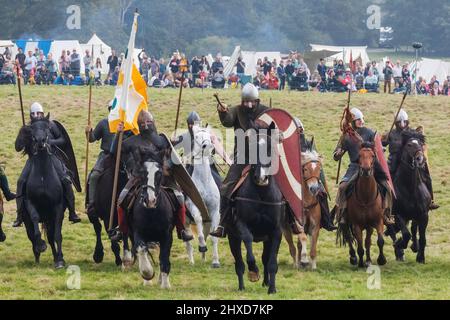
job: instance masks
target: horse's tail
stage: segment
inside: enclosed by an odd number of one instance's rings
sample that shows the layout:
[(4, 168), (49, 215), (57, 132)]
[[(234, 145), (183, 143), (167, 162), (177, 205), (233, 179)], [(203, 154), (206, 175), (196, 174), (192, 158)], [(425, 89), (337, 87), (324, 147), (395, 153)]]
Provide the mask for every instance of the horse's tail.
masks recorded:
[(342, 247), (343, 245), (344, 247), (348, 244), (351, 244), (355, 243), (355, 238), (352, 231), (351, 225), (348, 223), (340, 223), (337, 230), (336, 243), (338, 245)]

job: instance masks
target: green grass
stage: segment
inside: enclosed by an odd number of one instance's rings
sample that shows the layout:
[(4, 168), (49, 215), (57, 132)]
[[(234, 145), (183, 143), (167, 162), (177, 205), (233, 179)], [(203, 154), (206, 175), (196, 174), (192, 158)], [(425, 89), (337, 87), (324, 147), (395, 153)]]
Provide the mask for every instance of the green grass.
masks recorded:
[[(253, 284), (246, 281), (246, 292), (237, 292), (237, 280), (234, 270), (233, 260), (226, 241), (220, 242), (221, 270), (210, 268), (210, 251), (205, 264), (196, 252), (196, 266), (189, 266), (183, 243), (175, 239), (172, 255), (171, 290), (163, 291), (158, 286), (144, 287), (136, 266), (131, 271), (123, 272), (115, 266), (108, 241), (103, 240), (106, 249), (104, 263), (96, 266), (91, 259), (95, 243), (94, 230), (83, 213), (83, 224), (72, 226), (65, 219), (63, 248), (67, 265), (79, 265), (81, 272), (81, 290), (67, 290), (66, 283), (68, 277), (65, 270), (54, 271), (50, 250), (43, 254), (40, 265), (35, 266), (31, 246), (23, 229), (13, 229), (11, 225), (15, 217), (15, 204), (7, 202), (4, 228), (8, 238), (0, 247), (0, 299), (251, 299), (269, 299), (261, 283)], [(450, 247), (449, 243), (450, 213), (450, 192), (447, 185), (450, 174), (450, 164), (448, 160), (450, 135), (449, 129), (450, 101), (445, 97), (408, 97), (405, 107), (409, 112), (413, 125), (423, 124), (428, 135), (430, 161), (432, 168), (437, 201), (442, 207), (431, 215), (428, 231), (427, 264), (416, 265), (414, 254), (408, 249), (405, 263), (395, 263), (391, 240), (386, 238), (387, 265), (381, 268), (381, 290), (367, 290), (368, 274), (349, 265), (347, 249), (335, 246), (335, 234), (320, 232), (317, 272), (294, 270), (285, 241), (280, 248), (279, 269), (277, 280), (278, 294), (269, 298), (287, 299), (450, 299)], [(339, 137), (339, 121), (346, 99), (346, 94), (291, 93), (262, 92), (262, 101), (268, 104), (271, 97), (274, 107), (285, 108), (304, 122), (308, 134), (315, 135), (318, 146), (325, 157), (325, 168), (333, 198), (336, 192), (334, 184), (337, 165), (330, 157)], [(72, 137), (82, 180), (84, 176), (85, 146), (84, 129), (87, 119), (88, 88), (48, 87), (23, 87), (25, 108), (35, 101), (40, 101), (53, 117), (64, 123)], [(2, 135), (0, 151), (0, 162), (7, 162), (6, 171), (13, 189), (25, 161), (23, 157), (14, 151), (14, 142), (21, 124), (17, 87), (0, 86), (0, 124)], [(367, 125), (381, 132), (388, 130), (402, 96), (400, 95), (353, 95), (351, 105), (360, 107), (366, 115)], [(178, 90), (153, 90), (149, 91), (150, 108), (155, 115), (159, 131), (170, 134), (174, 126)], [(186, 90), (183, 95), (182, 122), (191, 110), (197, 110), (205, 121), (220, 129), (211, 90)], [(106, 115), (106, 103), (113, 97), (113, 88), (94, 89), (93, 102), (93, 124)], [(240, 103), (239, 90), (230, 90), (221, 93), (222, 100), (230, 105)], [(91, 145), (90, 168), (94, 163), (98, 148)], [(83, 194), (77, 196), (77, 211), (83, 212)], [(261, 259), (261, 244), (255, 244), (257, 260)], [(373, 258), (377, 255), (376, 245), (373, 249)]]

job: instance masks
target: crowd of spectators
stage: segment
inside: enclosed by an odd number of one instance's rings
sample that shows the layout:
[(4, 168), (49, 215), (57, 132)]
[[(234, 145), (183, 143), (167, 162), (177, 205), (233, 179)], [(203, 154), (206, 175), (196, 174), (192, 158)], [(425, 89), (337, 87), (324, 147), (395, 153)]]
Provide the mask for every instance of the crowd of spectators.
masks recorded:
[[(250, 81), (262, 90), (283, 90), (287, 89), (300, 91), (345, 92), (351, 87), (353, 91), (366, 92), (403, 93), (415, 91), (421, 95), (449, 95), (449, 77), (441, 84), (434, 76), (428, 84), (422, 77), (414, 81), (408, 63), (403, 64), (398, 60), (395, 65), (389, 61), (379, 64), (375, 61), (362, 66), (358, 61), (346, 65), (343, 60), (335, 60), (332, 67), (327, 66), (323, 58), (312, 71), (299, 53), (292, 53), (280, 61), (274, 60), (270, 61), (267, 57), (258, 60), (256, 67), (256, 76), (246, 74), (246, 65), (242, 58), (238, 58), (234, 71), (226, 77), (224, 71), (224, 64), (219, 53), (210, 65), (206, 56), (194, 56), (190, 61), (184, 54), (177, 51), (167, 60), (148, 55), (144, 49), (138, 55), (140, 66), (139, 70), (149, 87), (166, 88), (192, 87), (203, 88), (211, 87), (217, 89), (239, 87)], [(125, 56), (122, 52), (119, 56), (113, 49), (107, 60), (107, 67), (103, 67), (101, 58), (94, 59), (88, 49), (82, 58), (75, 48), (71, 52), (64, 49), (59, 57), (47, 56), (39, 49), (25, 53), (19, 48), (18, 53), (13, 59), (10, 49), (6, 48), (3, 54), (0, 54), (0, 84), (16, 84), (16, 62), (19, 63), (25, 84), (50, 85), (50, 84), (81, 85), (88, 84), (92, 80), (95, 85), (116, 85), (119, 78), (120, 67)], [(101, 74), (104, 69), (108, 70), (107, 74)], [(81, 71), (81, 60), (85, 66)]]

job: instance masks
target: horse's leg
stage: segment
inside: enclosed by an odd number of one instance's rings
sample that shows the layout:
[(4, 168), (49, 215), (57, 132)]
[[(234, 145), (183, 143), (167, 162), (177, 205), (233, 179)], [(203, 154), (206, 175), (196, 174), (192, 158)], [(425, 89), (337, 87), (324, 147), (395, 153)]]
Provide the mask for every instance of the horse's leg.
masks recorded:
[(311, 268), (312, 270), (316, 270), (317, 268), (317, 247), (320, 230), (320, 222), (314, 226), (311, 238), (311, 250), (310, 254), (311, 262)]
[(349, 254), (350, 258), (349, 260), (351, 265), (356, 266), (358, 263), (356, 255), (356, 252), (353, 246), (353, 237), (351, 234), (351, 228), (346, 225), (345, 224), (343, 231), (343, 236), (346, 240), (349, 246)]
[(283, 233), (286, 240), (288, 244), (289, 248), (290, 254), (293, 259), (294, 264), (294, 268), (299, 268), (297, 254), (297, 250), (294, 244), (292, 232), (287, 228), (283, 230)]
[(409, 241), (411, 237), (411, 235), (407, 227), (405, 220), (399, 215), (397, 215), (396, 218), (397, 222), (398, 220), (398, 225), (401, 231), (402, 235), (402, 237), (398, 239), (397, 240), (394, 244), (395, 253), (397, 262), (398, 261), (404, 261), (404, 249), (406, 249)]
[(366, 267), (369, 267), (372, 263), (370, 250), (371, 248), (371, 239), (373, 232), (373, 228), (369, 227), (366, 231), (365, 245), (366, 253)]
[(412, 240), (411, 249), (414, 253), (418, 253), (418, 248), (419, 248), (418, 244), (417, 237), (418, 226), (416, 221), (414, 220), (412, 221), (411, 230)]
[(382, 218), (377, 227), (377, 234), (378, 236), (377, 243), (379, 250), (379, 255), (377, 260), (377, 264), (380, 266), (381, 266), (385, 265), (387, 261), (386, 260), (383, 250), (384, 246), (384, 237), (383, 233), (384, 225)]
[(425, 257), (426, 237), (426, 231), (428, 224), (428, 214), (426, 214), (426, 216), (418, 222), (419, 234), (419, 244), (418, 253), (416, 258), (416, 262), (424, 264), (425, 262)]
[(239, 291), (241, 291), (245, 290), (244, 281), (243, 274), (244, 276), (245, 269), (245, 265), (243, 261), (241, 248), (241, 244), (242, 240), (231, 235), (228, 236), (228, 237), (230, 249), (234, 258), (235, 262), (235, 271), (238, 277), (239, 287)]
[(307, 251), (307, 243), (308, 237), (306, 233), (307, 232), (302, 232), (298, 237), (298, 246), (300, 257), (300, 265), (302, 268), (306, 268), (309, 264), (309, 261)]
[(256, 282), (260, 280), (259, 270), (256, 264), (256, 260), (253, 253), (253, 236), (247, 227), (243, 223), (239, 221), (237, 224), (237, 228), (242, 236), (242, 240), (246, 249), (247, 253), (246, 259), (248, 268), (248, 277), (250, 282)]
[(152, 265), (148, 256), (148, 249), (144, 241), (140, 238), (139, 234), (135, 230), (134, 235), (135, 243), (136, 247), (135, 250), (138, 260), (139, 269), (141, 276), (144, 280), (144, 285), (145, 285), (154, 278), (155, 273)]
[(269, 243), (270, 247), (269, 248), (268, 273), (269, 275), (269, 285), (268, 294), (274, 294), (277, 292), (276, 287), (276, 276), (278, 269), (278, 265), (277, 258), (282, 237), (280, 229), (274, 231), (274, 232), (270, 238)]
[(46, 251), (47, 247), (46, 243), (45, 242), (42, 238), (42, 237), (39, 226), (39, 221), (40, 219), (39, 214), (33, 204), (28, 200), (26, 200), (25, 205), (31, 219), (31, 224), (32, 222), (34, 232), (33, 235), (33, 240), (36, 252), (42, 253)]
[(170, 258), (170, 254), (173, 240), (172, 237), (172, 233), (166, 235), (166, 238), (160, 242), (160, 257), (159, 255), (160, 263), (160, 283), (162, 289), (170, 289), (171, 287), (169, 277), (171, 267)]
[(29, 217), (24, 217), (24, 223), (27, 235), (29, 239), (32, 244), (32, 247), (33, 253), (35, 257), (35, 263), (38, 264), (40, 263), (40, 255), (41, 253), (37, 250), (36, 249), (35, 243), (34, 228), (32, 222), (27, 218)]
[[(194, 253), (193, 244), (192, 246), (192, 241), (186, 241), (185, 243), (187, 255), (188, 255), (188, 259), (190, 264), (193, 265), (195, 264)], [(190, 229), (191, 229), (190, 225), (189, 228)]]
[[(130, 267), (134, 264), (134, 259), (131, 251), (129, 246), (129, 242), (130, 238), (128, 234), (124, 234), (123, 237), (123, 256), (121, 260), (122, 260), (122, 270), (124, 270)], [(120, 256), (120, 252), (119, 250), (119, 254)]]
[(205, 239), (203, 228), (203, 222), (202, 217), (200, 212), (195, 205), (190, 205), (190, 211), (196, 225), (197, 229), (199, 245), (199, 252), (202, 253), (202, 257), (205, 262), (206, 257), (205, 253), (207, 252), (207, 245)]
[[(220, 221), (219, 202), (220, 201), (217, 201), (217, 205), (211, 208), (211, 225), (210, 230), (211, 232), (217, 229), (218, 226)], [(219, 254), (218, 247), (219, 239), (215, 237), (211, 237), (211, 238), (213, 249), (212, 267), (215, 268), (219, 268), (220, 266)]]
[(98, 264), (102, 262), (104, 257), (104, 248), (102, 242), (101, 234), (102, 230), (102, 226), (98, 217), (95, 217), (89, 216), (89, 220), (90, 222), (93, 226), (96, 236), (96, 244), (94, 252), (93, 257), (94, 262)]
[(354, 225), (356, 226), (353, 226), (354, 234), (357, 241), (357, 250), (359, 261), (358, 265), (359, 267), (360, 268), (364, 268), (365, 264), (364, 263), (364, 257), (363, 238), (363, 233), (362, 229), (358, 226)]
[(57, 254), (55, 263), (55, 267), (56, 269), (60, 269), (65, 267), (65, 262), (63, 257), (62, 246), (63, 237), (62, 236), (62, 227), (64, 216), (64, 209), (62, 203), (55, 208), (55, 212), (57, 212), (54, 222), (55, 230), (54, 234), (55, 236), (55, 240), (57, 248)]
[[(263, 264), (264, 272), (264, 277), (262, 286), (265, 287), (269, 287), (269, 271), (268, 266), (270, 255), (270, 242), (268, 241), (264, 241), (263, 246), (262, 260)], [(291, 234), (291, 238), (292, 240), (292, 236)]]

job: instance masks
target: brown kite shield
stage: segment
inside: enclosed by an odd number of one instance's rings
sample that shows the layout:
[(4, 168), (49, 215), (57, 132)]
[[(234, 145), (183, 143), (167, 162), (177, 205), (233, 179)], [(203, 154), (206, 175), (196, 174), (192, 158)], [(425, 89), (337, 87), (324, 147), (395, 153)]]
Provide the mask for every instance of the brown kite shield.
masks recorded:
[(278, 145), (279, 163), (279, 168), (278, 172), (274, 177), (283, 195), (293, 212), (298, 222), (302, 224), (303, 218), (302, 172), (301, 157), (300, 137), (299, 128), (294, 119), (288, 112), (280, 109), (270, 109), (261, 115), (257, 120), (269, 125), (273, 122), (283, 135), (283, 141)]

